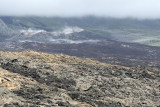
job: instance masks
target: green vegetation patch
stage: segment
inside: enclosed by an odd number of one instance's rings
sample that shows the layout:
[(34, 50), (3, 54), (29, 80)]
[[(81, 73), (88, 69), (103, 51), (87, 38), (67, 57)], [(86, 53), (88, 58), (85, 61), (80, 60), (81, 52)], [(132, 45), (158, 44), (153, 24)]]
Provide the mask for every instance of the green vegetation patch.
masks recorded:
[(150, 40), (143, 43), (144, 44), (152, 46), (160, 46), (160, 40)]

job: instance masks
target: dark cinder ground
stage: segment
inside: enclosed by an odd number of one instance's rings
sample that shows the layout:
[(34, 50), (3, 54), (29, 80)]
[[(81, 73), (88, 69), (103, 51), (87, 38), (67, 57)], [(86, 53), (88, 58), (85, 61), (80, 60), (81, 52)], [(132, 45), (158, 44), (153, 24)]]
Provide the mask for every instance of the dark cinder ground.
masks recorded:
[(27, 106), (34, 107), (51, 107), (55, 106), (78, 107), (124, 107), (128, 106), (137, 107), (160, 107), (160, 73), (158, 69), (150, 69), (140, 66), (134, 67), (127, 67), (102, 63), (88, 59), (84, 59), (60, 54), (51, 54), (41, 53), (30, 51), (23, 52), (0, 52), (0, 106), (9, 107), (29, 107)]

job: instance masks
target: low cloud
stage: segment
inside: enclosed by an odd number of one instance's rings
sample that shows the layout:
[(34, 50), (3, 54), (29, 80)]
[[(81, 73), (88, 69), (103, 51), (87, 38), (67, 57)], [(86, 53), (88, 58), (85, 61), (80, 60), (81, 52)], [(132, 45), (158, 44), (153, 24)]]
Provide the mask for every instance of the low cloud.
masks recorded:
[(144, 18), (160, 18), (160, 12), (159, 14), (160, 8), (160, 0), (1, 0), (0, 3), (0, 15), (3, 16), (23, 16), (27, 15), (28, 16), (32, 15), (37, 16), (52, 16), (71, 17), (76, 17), (88, 15), (92, 15), (110, 17), (122, 18), (125, 17)]

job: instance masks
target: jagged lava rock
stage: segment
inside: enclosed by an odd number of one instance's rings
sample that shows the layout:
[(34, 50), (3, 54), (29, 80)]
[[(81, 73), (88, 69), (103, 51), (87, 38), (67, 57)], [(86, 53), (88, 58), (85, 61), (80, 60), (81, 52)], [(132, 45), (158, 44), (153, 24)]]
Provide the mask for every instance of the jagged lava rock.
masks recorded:
[(141, 66), (135, 67), (127, 67), (116, 65), (112, 65), (89, 59), (81, 58), (59, 54), (54, 54), (40, 53), (32, 51), (26, 51), (24, 52), (0, 52), (0, 95), (1, 99), (0, 104), (2, 106), (43, 106), (48, 107), (57, 106), (80, 107), (114, 107), (137, 106), (135, 107), (152, 106), (150, 107), (160, 106), (160, 74), (159, 70), (155, 69), (149, 69)]

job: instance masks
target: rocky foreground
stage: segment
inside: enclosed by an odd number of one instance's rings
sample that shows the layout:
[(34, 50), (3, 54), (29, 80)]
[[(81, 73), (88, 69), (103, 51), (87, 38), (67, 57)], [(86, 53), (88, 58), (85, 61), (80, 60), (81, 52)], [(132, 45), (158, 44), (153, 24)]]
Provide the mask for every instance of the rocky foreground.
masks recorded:
[(85, 59), (64, 55), (40, 53), (31, 51), (27, 51), (25, 52), (0, 52), (0, 106), (9, 107), (17, 107), (21, 106), (28, 107), (51, 107), (55, 106), (78, 107), (122, 107), (126, 106), (145, 107), (160, 107), (160, 71), (157, 69), (148, 69), (144, 67), (140, 66), (132, 68), (121, 66), (115, 65), (111, 65), (88, 59)]

